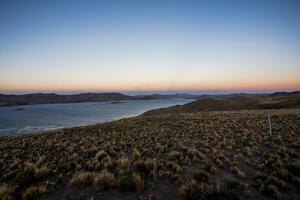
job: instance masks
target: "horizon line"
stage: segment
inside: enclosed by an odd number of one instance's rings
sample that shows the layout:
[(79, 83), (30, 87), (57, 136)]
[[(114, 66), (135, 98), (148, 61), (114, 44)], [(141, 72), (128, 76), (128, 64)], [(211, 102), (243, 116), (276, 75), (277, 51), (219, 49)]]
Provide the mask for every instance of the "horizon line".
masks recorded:
[(201, 95), (212, 95), (233, 94), (237, 93), (254, 94), (258, 94), (280, 92), (293, 92), (300, 91), (300, 88), (292, 88), (290, 89), (248, 89), (244, 90), (234, 89), (223, 89), (201, 90), (175, 90), (177, 89), (171, 90), (97, 90), (99, 91), (91, 90), (72, 90), (50, 91), (46, 91), (48, 90), (40, 91), (42, 90), (34, 91), (0, 91), (0, 94), (7, 95), (19, 95), (36, 94), (40, 93), (41, 94), (50, 94), (52, 93), (60, 95), (86, 94), (87, 93), (119, 93), (127, 95), (149, 95), (153, 94), (168, 95), (180, 94)]

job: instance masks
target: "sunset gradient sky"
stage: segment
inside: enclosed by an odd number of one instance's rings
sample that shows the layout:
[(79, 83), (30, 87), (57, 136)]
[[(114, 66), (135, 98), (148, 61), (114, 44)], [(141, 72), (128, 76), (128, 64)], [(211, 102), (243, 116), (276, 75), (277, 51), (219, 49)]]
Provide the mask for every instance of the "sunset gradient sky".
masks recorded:
[(300, 0), (294, 0), (220, 1), (177, 1), (173, 0), (159, 1), (100, 0), (96, 1), (73, 0), (67, 1), (57, 0), (31, 1), (0, 0), (0, 93), (57, 92), (109, 92), (113, 91), (132, 92), (160, 91), (164, 92), (231, 91), (267, 91), (300, 90)]

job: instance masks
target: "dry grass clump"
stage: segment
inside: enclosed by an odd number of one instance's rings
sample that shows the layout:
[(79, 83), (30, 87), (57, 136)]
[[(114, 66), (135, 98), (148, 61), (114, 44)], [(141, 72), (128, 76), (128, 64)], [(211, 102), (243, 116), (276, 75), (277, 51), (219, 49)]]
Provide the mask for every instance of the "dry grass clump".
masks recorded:
[(208, 183), (209, 181), (210, 174), (203, 170), (200, 170), (196, 172), (193, 176), (193, 177), (197, 182), (202, 183), (200, 182)]
[(234, 194), (223, 191), (218, 190), (214, 185), (203, 183), (199, 183), (194, 180), (192, 180), (185, 184), (180, 187), (179, 192), (185, 199), (190, 200), (198, 200), (213, 199), (232, 200), (236, 200), (238, 199)]
[(215, 174), (217, 170), (214, 166), (213, 163), (208, 160), (206, 160), (201, 164), (200, 168), (207, 172), (211, 174)]
[(47, 177), (50, 172), (50, 170), (45, 166), (38, 168), (35, 169), (35, 175), (39, 178), (43, 178)]
[(132, 177), (132, 181), (134, 185), (135, 191), (140, 192), (142, 192), (144, 188), (144, 181), (140, 175), (136, 172), (133, 172)]
[(127, 170), (129, 169), (131, 163), (129, 159), (126, 157), (124, 156), (122, 157), (117, 160), (117, 164), (120, 169)]
[(248, 198), (250, 195), (249, 186), (248, 184), (243, 182), (239, 180), (234, 179), (230, 179), (232, 180), (227, 181), (226, 186), (227, 186), (227, 190), (233, 191), (233, 193), (239, 194), (243, 194), (241, 195)]
[(139, 160), (141, 157), (141, 153), (136, 149), (134, 149), (132, 155), (132, 159), (135, 160)]
[[(14, 198), (19, 198), (28, 189), (27, 199), (35, 198), (43, 193), (43, 188), (38, 189), (40, 185), (48, 181), (54, 183), (53, 191), (55, 197), (62, 198), (62, 190), (72, 196), (78, 193), (78, 188), (71, 187), (64, 191), (67, 181), (70, 186), (85, 186), (79, 190), (85, 193), (94, 187), (94, 198), (98, 198), (99, 191), (114, 190), (113, 193), (124, 192), (136, 192), (141, 196), (148, 195), (151, 190), (152, 180), (153, 158), (157, 158), (158, 194), (164, 199), (177, 195), (173, 192), (180, 187), (181, 194), (188, 199), (237, 199), (230, 192), (237, 194), (240, 199), (255, 199), (258, 194), (260, 199), (291, 198), (299, 199), (300, 172), (299, 151), (300, 110), (285, 110), (269, 111), (252, 111), (208, 112), (174, 115), (151, 117), (140, 117), (125, 119), (93, 126), (70, 128), (54, 131), (53, 133), (0, 138), (0, 183), (9, 183), (9, 188), (14, 188), (14, 192), (10, 193), (6, 186), (0, 186), (0, 199), (7, 194)], [(270, 137), (267, 116), (270, 112), (272, 116), (273, 135)]]
[(40, 157), (38, 163), (26, 162), (25, 163), (24, 172), (28, 174), (36, 177), (40, 179), (43, 178), (47, 177), (49, 175), (50, 171), (47, 166), (43, 166), (39, 167), (41, 164), (41, 159)]
[(39, 179), (46, 178), (50, 172), (50, 170), (46, 167), (41, 167), (39, 169), (36, 163), (26, 161), (25, 163), (24, 161), (24, 165), (20, 165), (21, 167), (17, 170), (16, 170), (14, 174), (14, 178), (11, 181), (14, 186), (19, 189), (32, 183)]
[(94, 178), (93, 173), (89, 172), (81, 172), (74, 174), (69, 183), (70, 186), (75, 186), (90, 185), (92, 184), (94, 179), (92, 178)]
[(103, 150), (98, 151), (96, 154), (96, 158), (95, 156), (96, 160), (100, 161), (109, 155)]
[(193, 160), (197, 160), (204, 159), (203, 155), (194, 147), (192, 148), (187, 148), (187, 152), (186, 152), (190, 159), (191, 158)]
[(287, 190), (287, 186), (286, 182), (274, 176), (269, 177), (266, 181), (267, 184), (273, 184), (277, 186), (278, 187), (283, 190)]
[(267, 191), (265, 191), (269, 194), (271, 194), (274, 198), (279, 199), (283, 198), (282, 197), (282, 196), (278, 189), (276, 185), (272, 184), (270, 184), (269, 186), (268, 184)]
[(289, 180), (291, 178), (291, 174), (288, 170), (283, 168), (280, 168), (276, 170), (275, 175), (280, 178), (284, 180)]
[(141, 177), (139, 173), (135, 172), (131, 173), (133, 174), (128, 175), (124, 175), (121, 177), (120, 177), (118, 185), (118, 189), (123, 192), (130, 192), (134, 191), (139, 192), (143, 191), (144, 187), (144, 181), (142, 177)]
[(104, 170), (100, 172), (100, 174), (95, 175), (93, 182), (94, 186), (96, 189), (97, 190), (104, 190), (112, 188), (116, 185), (116, 180), (114, 175), (106, 170)]
[(110, 170), (114, 168), (115, 167), (115, 163), (113, 159), (112, 159), (108, 156), (104, 158), (101, 162), (102, 165), (104, 169), (109, 169)]
[(13, 194), (14, 190), (13, 188), (5, 184), (1, 185), (0, 186), (0, 199), (3, 200), (11, 200), (13, 199), (11, 195)]
[(130, 175), (124, 175), (120, 177), (118, 181), (118, 189), (122, 192), (130, 192), (134, 191), (135, 188), (131, 177)]
[(176, 162), (170, 161), (166, 163), (166, 169), (170, 171), (175, 174), (179, 174), (182, 170), (182, 169)]
[(159, 153), (163, 153), (165, 149), (164, 146), (159, 143), (156, 143), (155, 147), (154, 147), (156, 152)]
[(177, 161), (181, 159), (181, 153), (177, 151), (174, 150), (170, 152), (169, 153), (168, 155), (170, 160), (173, 161)]
[(36, 169), (36, 165), (33, 163), (29, 162), (25, 162), (25, 166), (24, 171), (28, 173), (34, 173), (35, 169)]
[(240, 170), (237, 166), (234, 167), (230, 170), (235, 174), (241, 179), (244, 179), (246, 176), (244, 172)]
[(160, 199), (156, 196), (152, 195), (148, 196), (149, 195), (144, 196), (140, 195), (142, 196), (139, 196), (138, 200), (158, 200)]
[(138, 160), (133, 163), (133, 168), (138, 172), (146, 176), (149, 175), (152, 169), (153, 164), (151, 160), (149, 159), (145, 160)]
[(38, 199), (43, 195), (48, 193), (48, 190), (46, 186), (32, 186), (28, 188), (22, 193), (22, 199), (25, 200), (31, 200)]
[(300, 160), (298, 159), (297, 161), (293, 162), (292, 163), (288, 165), (288, 167), (292, 173), (298, 176), (300, 176)]

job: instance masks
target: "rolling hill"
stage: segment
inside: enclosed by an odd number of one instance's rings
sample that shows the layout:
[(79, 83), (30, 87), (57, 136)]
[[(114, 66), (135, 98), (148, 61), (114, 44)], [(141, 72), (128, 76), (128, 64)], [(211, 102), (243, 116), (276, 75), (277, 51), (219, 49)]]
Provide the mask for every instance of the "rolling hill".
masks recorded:
[(8, 95), (0, 94), (0, 106), (6, 106), (25, 105), (40, 104), (63, 103), (70, 103), (91, 102), (114, 101), (125, 100), (129, 100), (136, 99), (133, 97), (118, 93), (84, 93), (68, 95), (61, 95), (53, 93), (33, 93), (35, 94), (15, 95)]
[(236, 110), (259, 109), (272, 109), (295, 108), (300, 108), (300, 92), (292, 92), (290, 93), (273, 93), (268, 95), (256, 96), (242, 95), (236, 96), (232, 96), (219, 98), (210, 96), (204, 97), (190, 103), (183, 105), (179, 105), (166, 108), (157, 109), (148, 111), (143, 114), (143, 116), (156, 115), (172, 114), (187, 113), (203, 111), (217, 111)]

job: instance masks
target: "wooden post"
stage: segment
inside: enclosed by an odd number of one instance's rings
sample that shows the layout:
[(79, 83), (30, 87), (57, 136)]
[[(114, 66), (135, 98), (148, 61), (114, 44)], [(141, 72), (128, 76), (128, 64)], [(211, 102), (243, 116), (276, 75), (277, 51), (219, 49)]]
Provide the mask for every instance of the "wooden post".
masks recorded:
[(270, 114), (268, 114), (269, 130), (270, 134), (271, 137), (272, 135), (272, 129), (270, 117)]
[(157, 197), (157, 190), (156, 192), (157, 187), (156, 189), (157, 183), (157, 158), (154, 158), (153, 161), (153, 193), (154, 197)]

